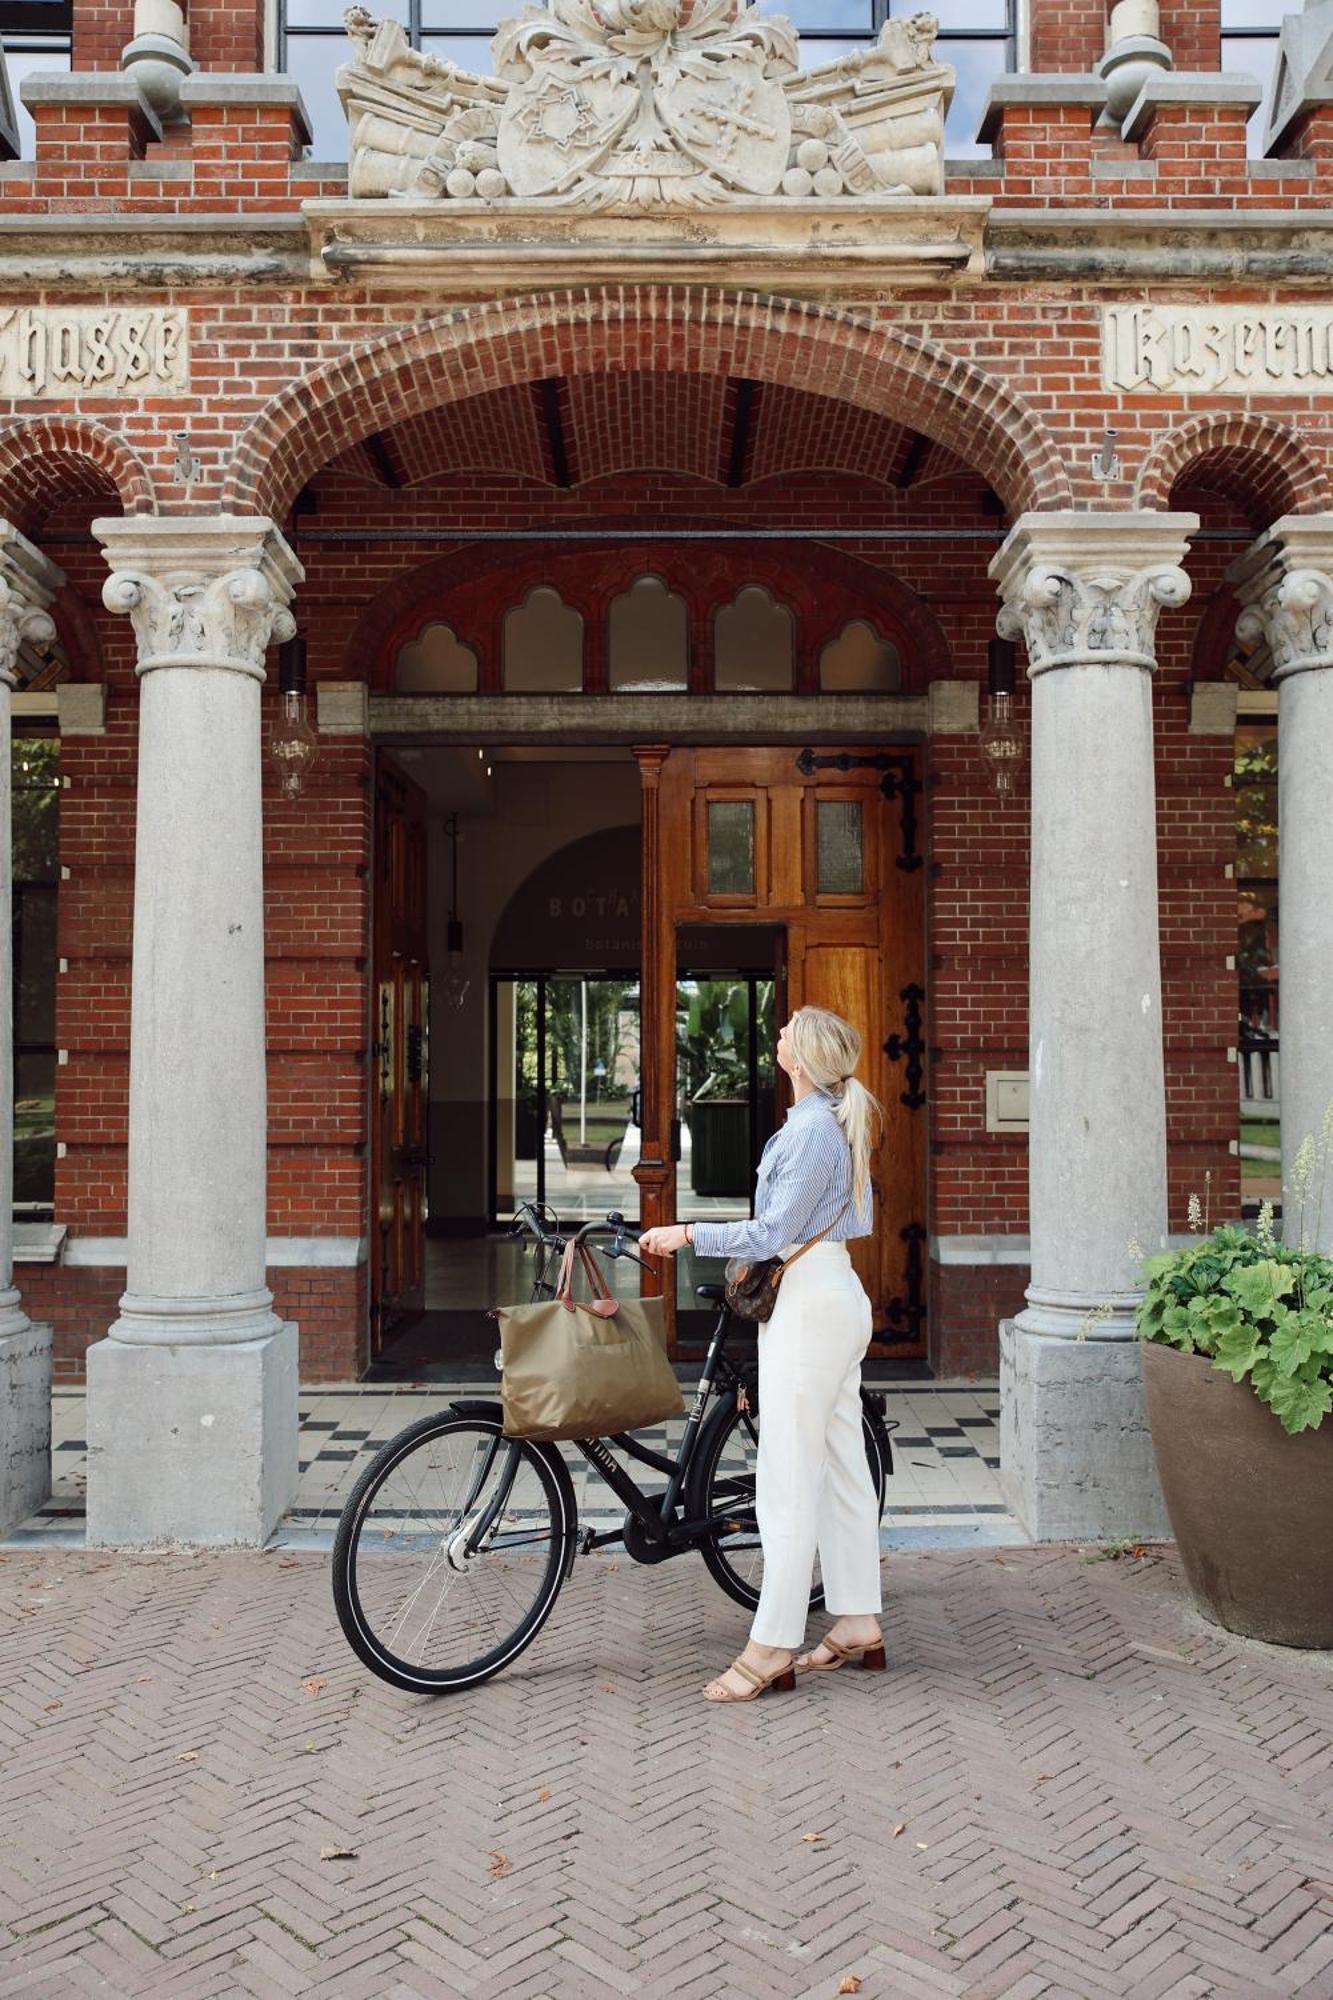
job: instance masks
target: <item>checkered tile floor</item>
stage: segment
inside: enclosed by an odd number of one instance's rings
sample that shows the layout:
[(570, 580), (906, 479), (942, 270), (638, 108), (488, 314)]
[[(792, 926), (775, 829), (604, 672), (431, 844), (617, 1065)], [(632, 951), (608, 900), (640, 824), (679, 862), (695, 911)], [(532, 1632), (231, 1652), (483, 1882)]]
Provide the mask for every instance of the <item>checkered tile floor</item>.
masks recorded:
[[(934, 1547), (979, 1543), (1012, 1544), (1027, 1539), (1003, 1503), (999, 1489), (998, 1389), (992, 1382), (902, 1384), (885, 1391), (895, 1463), (883, 1520), (887, 1546)], [(448, 1402), (453, 1394), (476, 1396), (488, 1393), (480, 1386), (313, 1386), (300, 1397), (300, 1485), (281, 1535), (285, 1542), (330, 1538), (347, 1494), (369, 1456), (407, 1424)], [(45, 1509), (19, 1532), (22, 1541), (63, 1532), (72, 1539), (82, 1532), (86, 1470), (83, 1391), (59, 1390), (53, 1398), (53, 1496)], [(620, 1520), (620, 1505), (571, 1448), (566, 1447), (582, 1517), (602, 1528)], [(677, 1422), (641, 1434), (646, 1445), (672, 1451), (682, 1428)]]

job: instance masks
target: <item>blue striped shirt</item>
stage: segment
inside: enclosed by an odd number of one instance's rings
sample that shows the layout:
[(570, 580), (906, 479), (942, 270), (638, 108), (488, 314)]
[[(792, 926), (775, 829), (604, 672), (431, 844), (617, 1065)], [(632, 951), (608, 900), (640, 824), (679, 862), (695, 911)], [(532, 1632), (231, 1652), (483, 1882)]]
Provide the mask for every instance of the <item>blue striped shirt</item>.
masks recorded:
[(795, 1104), (764, 1150), (758, 1172), (754, 1219), (731, 1222), (691, 1222), (693, 1247), (700, 1257), (737, 1257), (753, 1262), (774, 1255), (787, 1246), (806, 1243), (831, 1223), (827, 1241), (842, 1241), (870, 1234), (873, 1226), (873, 1197), (869, 1188), (860, 1209), (853, 1204), (837, 1219), (851, 1195), (852, 1177), (851, 1151), (829, 1095), (814, 1090)]

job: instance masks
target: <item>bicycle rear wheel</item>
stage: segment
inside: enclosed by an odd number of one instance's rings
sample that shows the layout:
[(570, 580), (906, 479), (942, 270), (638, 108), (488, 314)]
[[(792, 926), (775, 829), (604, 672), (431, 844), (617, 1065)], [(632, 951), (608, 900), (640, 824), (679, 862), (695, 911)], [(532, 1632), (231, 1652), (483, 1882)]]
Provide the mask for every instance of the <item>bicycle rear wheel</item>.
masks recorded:
[[(751, 1611), (759, 1604), (763, 1573), (763, 1555), (755, 1515), (755, 1484), (759, 1430), (757, 1386), (749, 1381), (746, 1409), (733, 1402), (719, 1403), (706, 1424), (691, 1473), (687, 1510), (695, 1520), (723, 1516), (727, 1525), (700, 1543), (700, 1551), (711, 1574), (728, 1595)], [(881, 1520), (885, 1504), (887, 1478), (892, 1470), (891, 1449), (883, 1421), (862, 1394), (862, 1431)], [(812, 1611), (820, 1609), (825, 1601), (819, 1567), (816, 1561), (810, 1602)]]
[(379, 1677), (400, 1688), (437, 1693), (478, 1685), (509, 1665), (529, 1645), (552, 1610), (572, 1558), (577, 1520), (572, 1486), (558, 1455), (503, 1436), (498, 1415), (449, 1411), (423, 1418), (385, 1445), (358, 1479), (341, 1517), (333, 1554), (333, 1596), (343, 1633), (360, 1659)]

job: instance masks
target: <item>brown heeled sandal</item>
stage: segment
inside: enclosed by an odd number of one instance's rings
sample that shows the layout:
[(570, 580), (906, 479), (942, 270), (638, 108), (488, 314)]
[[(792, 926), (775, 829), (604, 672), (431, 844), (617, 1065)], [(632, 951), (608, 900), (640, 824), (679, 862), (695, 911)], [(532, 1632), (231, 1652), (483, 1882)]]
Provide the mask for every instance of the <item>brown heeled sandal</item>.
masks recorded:
[(752, 1701), (769, 1689), (784, 1692), (792, 1691), (795, 1686), (795, 1669), (792, 1661), (769, 1676), (761, 1675), (739, 1656), (726, 1671), (735, 1670), (753, 1685), (744, 1692), (724, 1691), (717, 1695), (705, 1695), (703, 1699), (717, 1703)]
[[(833, 1672), (852, 1661), (867, 1671), (886, 1671), (886, 1653), (882, 1639), (862, 1645), (845, 1647), (830, 1637), (824, 1637), (812, 1651), (794, 1662), (794, 1668), (797, 1673), (809, 1671)], [(829, 1661), (817, 1661), (813, 1655), (820, 1645), (835, 1656)]]

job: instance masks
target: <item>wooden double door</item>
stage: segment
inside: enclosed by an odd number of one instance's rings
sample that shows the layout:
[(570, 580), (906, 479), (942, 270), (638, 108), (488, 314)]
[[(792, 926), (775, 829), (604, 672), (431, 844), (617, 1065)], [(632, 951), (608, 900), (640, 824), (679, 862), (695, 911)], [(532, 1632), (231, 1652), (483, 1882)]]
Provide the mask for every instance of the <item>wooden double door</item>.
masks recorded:
[(885, 1126), (874, 1159), (876, 1233), (853, 1246), (853, 1258), (874, 1306), (877, 1352), (907, 1357), (924, 1354), (926, 1303), (924, 957), (924, 902), (918, 807), (920, 787), (915, 750), (682, 748), (645, 746), (636, 751), (643, 781), (642, 1139), (638, 1179), (644, 1227), (677, 1218), (677, 982), (685, 938), (706, 927), (761, 926), (778, 935), (779, 1006), (788, 1014), (806, 1003), (829, 1007), (857, 1025), (863, 1040), (862, 1078), (885, 1107)]

